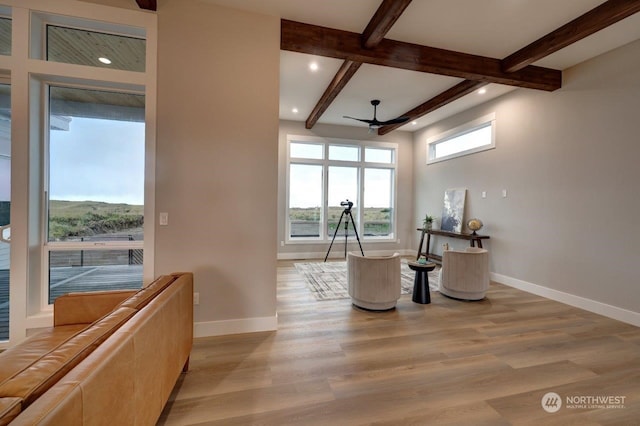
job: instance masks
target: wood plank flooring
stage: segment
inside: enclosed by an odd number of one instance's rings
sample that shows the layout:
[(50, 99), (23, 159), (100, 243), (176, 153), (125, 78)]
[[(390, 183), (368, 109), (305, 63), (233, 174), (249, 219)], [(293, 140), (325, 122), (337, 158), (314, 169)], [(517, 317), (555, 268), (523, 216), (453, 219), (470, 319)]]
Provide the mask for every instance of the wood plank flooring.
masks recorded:
[[(278, 269), (278, 331), (195, 339), (189, 372), (180, 378), (159, 421), (160, 425), (367, 425), (640, 425), (640, 328), (629, 325), (501, 285), (492, 283), (487, 299), (480, 302), (460, 302), (432, 292), (432, 304), (422, 305), (412, 303), (410, 295), (402, 296), (395, 312), (371, 313), (352, 308), (349, 300), (316, 301), (290, 262), (280, 262)], [(577, 396), (625, 396), (624, 408), (589, 407), (583, 408), (562, 408), (552, 415), (542, 408), (541, 399), (548, 392), (555, 392), (563, 398)]]

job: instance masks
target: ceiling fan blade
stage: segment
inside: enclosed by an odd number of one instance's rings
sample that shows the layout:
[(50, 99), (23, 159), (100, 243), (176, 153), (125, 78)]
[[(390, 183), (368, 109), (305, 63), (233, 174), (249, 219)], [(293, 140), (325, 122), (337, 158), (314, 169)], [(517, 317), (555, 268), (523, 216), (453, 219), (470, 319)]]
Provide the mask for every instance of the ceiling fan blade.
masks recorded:
[(368, 124), (372, 124), (373, 122), (373, 120), (363, 119), (361, 119), (353, 117), (347, 116), (343, 116), (343, 118), (346, 118), (355, 120), (363, 122)]
[(406, 122), (411, 118), (407, 116), (400, 116), (402, 117), (397, 117), (397, 118), (382, 122), (380, 124), (384, 126), (385, 125), (399, 124), (402, 123)]

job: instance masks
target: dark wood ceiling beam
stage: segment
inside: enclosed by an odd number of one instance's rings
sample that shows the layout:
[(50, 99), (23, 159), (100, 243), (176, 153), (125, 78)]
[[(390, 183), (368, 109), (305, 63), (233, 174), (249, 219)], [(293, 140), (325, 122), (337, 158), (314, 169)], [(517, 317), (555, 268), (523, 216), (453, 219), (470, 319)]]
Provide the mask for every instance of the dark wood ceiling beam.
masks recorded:
[(338, 71), (307, 119), (304, 126), (308, 129), (311, 129), (341, 91), (362, 64), (358, 62), (354, 62), (346, 59)]
[(502, 69), (506, 72), (515, 72), (569, 45), (601, 30), (619, 21), (640, 11), (640, 0), (610, 0), (605, 2), (586, 13), (537, 40), (502, 60)]
[[(430, 99), (426, 102), (400, 115), (405, 117), (409, 117), (409, 122), (413, 121), (454, 101), (488, 84), (482, 81), (465, 80), (461, 82)], [(388, 126), (383, 126), (378, 129), (378, 135), (384, 135), (398, 128), (403, 126), (408, 123), (393, 124)]]
[[(361, 44), (366, 48), (373, 48), (379, 43), (409, 4), (412, 0), (383, 0), (361, 36)], [(346, 59), (305, 122), (305, 128), (311, 129), (353, 76), (363, 63)]]
[(296, 52), (331, 57), (359, 62), (456, 77), (472, 80), (503, 84), (541, 90), (552, 91), (561, 87), (561, 71), (533, 66), (528, 66), (516, 72), (508, 73), (501, 70), (501, 61), (497, 59), (413, 44), (385, 39), (381, 41), (374, 51), (361, 47), (361, 35), (354, 33), (286, 20), (281, 20), (281, 49)]
[[(401, 115), (409, 117), (409, 122), (417, 119), (429, 113), (482, 87), (489, 83), (469, 80), (465, 80), (460, 83), (448, 89), (432, 98), (424, 103)], [(378, 129), (378, 134), (383, 135), (388, 133), (406, 124), (407, 123), (401, 123), (397, 124), (385, 126)]]
[(384, 0), (381, 4), (363, 32), (361, 37), (363, 46), (368, 49), (374, 48), (383, 40), (385, 36), (406, 8), (411, 2), (411, 0)]
[(153, 11), (157, 11), (157, 0), (136, 0), (136, 2), (141, 9), (144, 9)]

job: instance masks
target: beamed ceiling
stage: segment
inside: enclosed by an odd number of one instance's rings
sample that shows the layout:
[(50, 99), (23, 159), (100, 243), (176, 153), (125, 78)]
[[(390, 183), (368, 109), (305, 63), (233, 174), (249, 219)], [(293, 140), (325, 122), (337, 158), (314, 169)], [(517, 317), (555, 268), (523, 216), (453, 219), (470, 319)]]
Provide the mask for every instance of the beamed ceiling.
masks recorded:
[[(386, 120), (402, 115), (410, 116), (409, 123), (382, 127), (377, 131), (382, 135), (398, 128), (412, 131), (518, 88), (551, 92), (562, 87), (562, 70), (640, 38), (640, 0), (517, 0), (456, 0), (324, 0), (320, 2), (297, 0), (201, 0), (213, 4), (281, 17), (281, 69), (280, 118), (305, 122), (307, 129), (319, 123), (361, 126), (367, 125), (343, 118), (343, 115), (372, 119), (371, 99), (381, 99), (377, 118)], [(137, 0), (140, 7), (155, 11), (156, 1)], [(312, 61), (319, 65), (314, 73), (307, 68)], [(478, 95), (477, 88), (485, 87), (486, 95)]]

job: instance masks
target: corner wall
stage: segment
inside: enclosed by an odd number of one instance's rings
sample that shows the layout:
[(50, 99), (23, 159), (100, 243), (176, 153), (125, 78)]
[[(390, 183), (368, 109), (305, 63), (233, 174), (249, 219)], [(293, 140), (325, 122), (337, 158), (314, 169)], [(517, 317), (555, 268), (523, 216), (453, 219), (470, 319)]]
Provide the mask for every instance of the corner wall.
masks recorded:
[[(640, 325), (640, 290), (638, 274), (639, 232), (636, 216), (640, 210), (639, 182), (640, 136), (640, 40), (564, 71), (563, 89), (550, 93), (521, 89), (414, 133), (415, 207), (414, 215), (419, 218), (427, 212), (441, 216), (444, 189), (454, 187), (467, 187), (465, 218), (478, 217), (486, 224), (481, 232), (492, 236), (485, 246), (491, 251), (491, 268), (495, 280)], [(492, 111), (496, 112), (496, 149), (426, 166), (426, 139)], [(507, 189), (507, 199), (500, 196), (503, 189)], [(487, 191), (487, 199), (481, 199), (481, 191)], [(444, 240), (436, 240), (438, 248)]]
[(195, 0), (158, 2), (158, 88), (156, 213), (168, 212), (169, 226), (156, 226), (155, 275), (178, 271), (194, 271), (194, 291), (199, 293), (199, 305), (195, 307), (195, 336), (201, 336), (276, 329), (276, 218), (278, 124), (280, 22), (278, 18), (243, 12), (211, 5)]
[[(366, 128), (362, 127), (319, 124), (315, 125), (311, 131), (305, 128), (304, 122), (281, 120), (279, 130), (279, 163), (278, 186), (278, 228), (277, 233), (278, 255), (279, 259), (291, 259), (322, 258), (326, 255), (329, 244), (295, 243), (286, 244), (286, 209), (287, 135), (315, 136), (319, 137), (350, 140), (388, 142), (398, 144), (397, 193), (397, 214), (398, 240), (391, 242), (361, 242), (365, 253), (387, 252), (391, 254), (396, 251), (402, 253), (411, 249), (411, 242), (414, 236), (416, 225), (412, 219), (413, 211), (413, 186), (412, 137), (409, 132), (395, 131), (383, 136), (368, 133)], [(336, 241), (331, 250), (330, 257), (339, 257), (344, 255), (344, 241)], [(359, 249), (355, 239), (349, 239), (348, 251)]]

